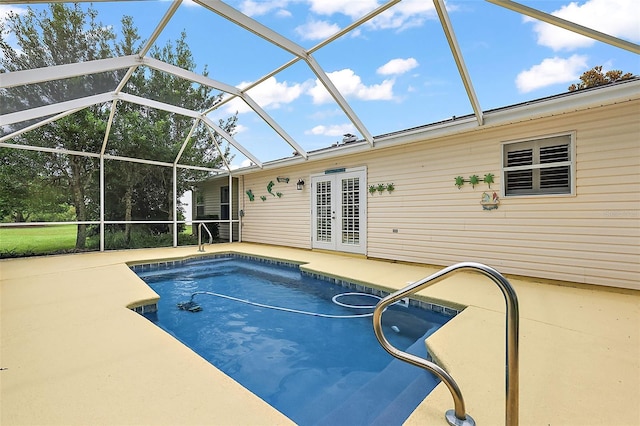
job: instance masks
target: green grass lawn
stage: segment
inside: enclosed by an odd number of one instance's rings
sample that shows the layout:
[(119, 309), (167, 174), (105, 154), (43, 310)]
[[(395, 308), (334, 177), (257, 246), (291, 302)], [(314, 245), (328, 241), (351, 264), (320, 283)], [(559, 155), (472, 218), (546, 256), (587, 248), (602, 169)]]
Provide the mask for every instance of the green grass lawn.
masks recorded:
[(8, 254), (21, 254), (25, 253), (40, 254), (71, 250), (75, 247), (77, 225), (53, 225), (51, 226), (21, 227), (4, 227), (0, 228), (0, 255), (4, 257)]
[[(50, 226), (0, 227), (0, 258), (48, 254), (73, 251), (75, 248), (77, 225), (52, 225)], [(160, 244), (156, 241), (159, 237), (150, 237), (139, 245), (128, 248), (152, 247), (170, 245), (170, 235), (164, 235), (165, 244)], [(196, 244), (188, 239), (191, 235), (191, 226), (187, 226), (181, 236), (182, 244)], [(87, 240), (87, 249), (96, 250), (99, 245), (99, 237), (94, 236)], [(121, 248), (127, 247), (112, 246), (113, 240), (107, 239), (106, 249)], [(187, 236), (187, 240), (182, 239)]]

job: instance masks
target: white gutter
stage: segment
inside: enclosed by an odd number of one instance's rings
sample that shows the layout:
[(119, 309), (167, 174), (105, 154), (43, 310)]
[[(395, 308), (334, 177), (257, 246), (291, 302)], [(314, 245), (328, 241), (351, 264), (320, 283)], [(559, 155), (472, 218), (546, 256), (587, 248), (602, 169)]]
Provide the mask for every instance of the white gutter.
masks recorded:
[(262, 164), (262, 168), (252, 167), (234, 170), (235, 176), (250, 174), (257, 171), (273, 169), (321, 160), (368, 152), (375, 149), (431, 140), (444, 137), (497, 127), (552, 116), (640, 99), (640, 79), (629, 82), (614, 83), (610, 85), (576, 92), (570, 92), (547, 99), (534, 101), (489, 111), (484, 113), (484, 125), (479, 126), (475, 116), (471, 115), (413, 129), (375, 137), (374, 148), (365, 141), (361, 141), (313, 152), (309, 152), (306, 160), (299, 156), (270, 161)]

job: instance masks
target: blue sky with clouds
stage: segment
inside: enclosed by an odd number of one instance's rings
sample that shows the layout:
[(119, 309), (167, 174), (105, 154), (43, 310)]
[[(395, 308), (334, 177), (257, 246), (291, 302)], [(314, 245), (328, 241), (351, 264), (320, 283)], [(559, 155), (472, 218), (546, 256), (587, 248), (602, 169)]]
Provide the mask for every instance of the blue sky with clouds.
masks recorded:
[[(347, 100), (358, 117), (373, 136), (473, 113), (432, 2), (428, 0), (403, 0), (383, 14), (315, 52), (313, 56)], [(446, 2), (449, 15), (482, 110), (487, 110), (565, 92), (570, 84), (578, 81), (582, 72), (601, 64), (605, 70), (618, 69), (640, 75), (640, 60), (637, 55), (545, 24), (487, 2), (477, 0), (453, 1)], [(293, 56), (251, 33), (192, 3), (185, 1), (159, 38), (157, 45), (176, 39), (183, 29), (200, 71), (206, 64), (211, 78), (238, 87), (244, 87), (288, 62)], [(360, 134), (304, 62), (300, 61), (247, 92), (307, 151), (329, 146), (347, 133)], [(383, 3), (375, 0), (228, 0), (228, 4), (307, 49), (311, 48)], [(634, 43), (640, 43), (640, 10), (636, 0), (524, 1), (520, 3)], [(290, 156), (294, 150), (241, 101), (232, 101), (210, 116), (217, 119), (239, 111), (236, 139), (263, 162)], [(170, 5), (167, 1), (94, 3), (99, 20), (118, 29), (121, 15), (132, 15), (143, 39), (149, 36)], [(17, 10), (17, 5), (0, 5), (0, 18), (10, 8)], [(246, 164), (245, 157), (237, 153), (234, 165)]]

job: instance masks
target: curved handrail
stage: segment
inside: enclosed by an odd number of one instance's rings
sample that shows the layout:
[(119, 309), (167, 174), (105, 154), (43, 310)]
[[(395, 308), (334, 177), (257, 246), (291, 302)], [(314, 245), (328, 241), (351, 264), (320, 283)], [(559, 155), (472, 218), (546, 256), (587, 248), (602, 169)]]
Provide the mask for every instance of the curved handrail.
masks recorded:
[(201, 231), (204, 226), (204, 228), (209, 236), (209, 244), (212, 244), (213, 240), (212, 234), (211, 233), (206, 225), (206, 224), (201, 222), (198, 226), (198, 251), (200, 252), (204, 252), (204, 243), (201, 242)]
[(394, 347), (385, 337), (382, 328), (382, 315), (387, 307), (397, 301), (421, 290), (440, 281), (450, 274), (464, 270), (471, 270), (479, 272), (493, 280), (501, 290), (505, 299), (506, 306), (506, 395), (505, 424), (509, 426), (517, 426), (519, 405), (518, 399), (519, 385), (518, 345), (519, 323), (519, 310), (517, 296), (511, 284), (496, 270), (483, 264), (472, 262), (462, 262), (448, 267), (387, 296), (378, 303), (374, 311), (373, 324), (375, 334), (382, 347), (393, 356), (404, 361), (432, 372), (445, 383), (453, 397), (454, 403), (454, 410), (448, 410), (445, 416), (450, 425), (457, 426), (475, 425), (475, 421), (466, 413), (463, 396), (456, 382), (446, 371), (436, 364), (420, 357), (404, 352)]

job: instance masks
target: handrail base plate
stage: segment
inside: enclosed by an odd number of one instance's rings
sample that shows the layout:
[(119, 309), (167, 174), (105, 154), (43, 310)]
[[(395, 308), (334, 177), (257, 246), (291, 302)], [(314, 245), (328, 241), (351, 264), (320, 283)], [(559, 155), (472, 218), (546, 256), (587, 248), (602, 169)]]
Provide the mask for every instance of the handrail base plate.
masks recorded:
[(455, 412), (452, 408), (445, 413), (445, 418), (450, 426), (475, 426), (476, 424), (474, 419), (467, 413), (466, 418), (462, 420), (456, 417)]

